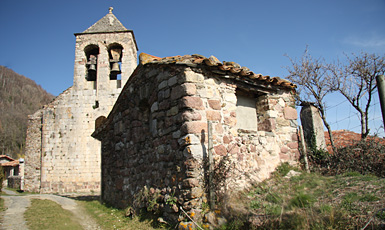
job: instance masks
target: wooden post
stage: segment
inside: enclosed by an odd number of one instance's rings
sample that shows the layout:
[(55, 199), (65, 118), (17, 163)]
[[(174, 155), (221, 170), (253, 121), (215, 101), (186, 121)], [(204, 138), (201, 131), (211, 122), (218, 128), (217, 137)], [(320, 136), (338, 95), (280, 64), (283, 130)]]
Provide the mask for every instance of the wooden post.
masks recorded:
[(299, 130), (300, 138), (301, 149), (303, 153), (305, 166), (306, 171), (309, 173), (310, 171), (308, 162), (307, 153), (306, 143), (304, 139), (303, 128), (302, 126), (299, 126)]
[(212, 122), (210, 121), (208, 121), (208, 146), (209, 170), (209, 192), (210, 208), (212, 211), (215, 207), (215, 194), (213, 180), (213, 158), (212, 151), (213, 147), (212, 132)]

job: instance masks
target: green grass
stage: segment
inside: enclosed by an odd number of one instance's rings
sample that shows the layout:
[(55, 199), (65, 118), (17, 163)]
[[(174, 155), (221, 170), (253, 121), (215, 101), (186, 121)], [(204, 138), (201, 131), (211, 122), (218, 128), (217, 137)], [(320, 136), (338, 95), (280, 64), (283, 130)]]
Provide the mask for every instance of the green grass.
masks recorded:
[(4, 198), (3, 200), (0, 196), (0, 212), (1, 212), (5, 211), (4, 202)]
[[(231, 213), (231, 210), (227, 210), (229, 218), (238, 223), (242, 220), (244, 225), (251, 229), (353, 229), (362, 228), (374, 214), (378, 210), (385, 207), (385, 179), (377, 177), (373, 175), (362, 175), (355, 172), (351, 172), (336, 176), (324, 176), (314, 173), (308, 173), (302, 172), (302, 174), (289, 179), (283, 177), (288, 170), (288, 166), (283, 166), (272, 178), (256, 185), (241, 197), (228, 202), (232, 202), (243, 203), (247, 209), (242, 215), (238, 213)], [(382, 216), (373, 219), (368, 229), (377, 229), (380, 225)]]
[(72, 230), (83, 229), (81, 225), (78, 222), (74, 221), (74, 217), (72, 213), (68, 210), (64, 210), (60, 205), (55, 202), (49, 200), (31, 199), (31, 205), (26, 211), (24, 215), (25, 219), (26, 219), (27, 225), (30, 230), (50, 229), (61, 230)]
[(3, 219), (3, 213), (6, 209), (4, 206), (4, 198), (3, 200), (0, 196), (0, 223), (2, 223)]
[(92, 201), (79, 201), (78, 203), (82, 205), (87, 211), (94, 220), (105, 230), (112, 229), (131, 230), (129, 229), (138, 230), (165, 229), (168, 229), (164, 226), (160, 226), (154, 218), (150, 215), (143, 213), (140, 215), (132, 217), (125, 217), (126, 210), (112, 208), (100, 203), (99, 201), (94, 200)]
[(0, 197), (0, 223), (3, 223), (3, 213), (5, 210), (4, 203), (4, 199)]

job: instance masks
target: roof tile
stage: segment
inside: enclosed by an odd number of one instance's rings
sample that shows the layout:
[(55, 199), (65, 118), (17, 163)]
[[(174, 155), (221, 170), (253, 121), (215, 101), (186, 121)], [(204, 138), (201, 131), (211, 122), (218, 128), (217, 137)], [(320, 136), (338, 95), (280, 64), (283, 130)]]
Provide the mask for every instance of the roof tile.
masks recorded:
[(19, 165), (19, 160), (15, 160), (13, 161), (2, 163), (1, 164), (2, 167), (14, 167)]
[(144, 65), (149, 63), (156, 64), (184, 64), (193, 67), (197, 67), (193, 64), (200, 65), (204, 65), (212, 67), (211, 71), (216, 73), (225, 74), (228, 72), (235, 75), (236, 79), (249, 79), (255, 81), (263, 81), (267, 83), (285, 88), (294, 89), (296, 88), (296, 85), (287, 80), (276, 77), (264, 76), (261, 74), (256, 74), (248, 69), (247, 67), (242, 67), (238, 64), (234, 62), (220, 62), (215, 56), (211, 56), (207, 58), (201, 55), (196, 54), (190, 55), (178, 56), (166, 57), (162, 58), (150, 55), (142, 52), (139, 56), (140, 64)]

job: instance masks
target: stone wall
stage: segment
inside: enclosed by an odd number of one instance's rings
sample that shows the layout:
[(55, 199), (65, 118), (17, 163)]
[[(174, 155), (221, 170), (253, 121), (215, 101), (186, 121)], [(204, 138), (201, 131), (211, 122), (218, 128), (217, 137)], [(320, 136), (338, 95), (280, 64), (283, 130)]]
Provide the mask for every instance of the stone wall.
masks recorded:
[[(230, 192), (245, 188), (254, 182), (266, 179), (281, 161), (297, 162), (298, 156), (298, 145), (296, 131), (297, 112), (294, 108), (294, 99), (289, 90), (273, 89), (269, 93), (256, 90), (251, 86), (235, 81), (232, 77), (219, 75), (205, 69), (187, 67), (182, 65), (164, 65), (148, 64), (137, 69), (124, 88), (108, 118), (99, 118), (99, 123), (93, 135), (102, 142), (102, 199), (115, 206), (123, 208), (132, 205), (136, 207), (148, 207), (161, 210), (166, 218), (176, 220), (179, 206), (191, 213), (196, 213), (198, 219), (202, 202), (207, 202), (206, 194), (207, 190), (207, 144), (208, 140), (207, 121), (213, 122), (213, 136), (215, 168), (214, 182), (217, 186), (217, 193)], [(256, 110), (258, 119), (257, 130), (243, 130), (237, 128), (237, 112), (237, 91), (245, 91), (247, 95), (256, 100)]]
[(26, 143), (25, 161), (29, 163), (24, 169), (24, 188), (26, 191), (39, 192), (40, 190), (41, 166), (42, 131), (42, 124), (43, 110), (38, 110), (35, 114), (28, 116), (28, 123)]

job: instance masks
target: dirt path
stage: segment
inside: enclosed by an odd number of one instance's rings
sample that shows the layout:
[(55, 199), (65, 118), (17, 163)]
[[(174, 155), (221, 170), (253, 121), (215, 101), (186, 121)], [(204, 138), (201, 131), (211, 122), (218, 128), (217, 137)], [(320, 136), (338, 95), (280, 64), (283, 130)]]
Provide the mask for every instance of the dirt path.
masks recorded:
[(14, 192), (4, 189), (3, 190), (9, 195), (1, 197), (5, 200), (4, 204), (7, 209), (4, 213), (3, 220), (0, 224), (0, 230), (24, 230), (28, 229), (25, 221), (23, 215), (27, 208), (31, 203), (31, 199), (46, 199), (51, 200), (61, 205), (63, 209), (71, 211), (74, 215), (74, 220), (81, 224), (85, 230), (92, 230), (101, 229), (95, 222), (92, 218), (87, 215), (81, 206), (80, 206), (72, 199), (55, 195), (44, 194), (24, 195), (21, 196)]

